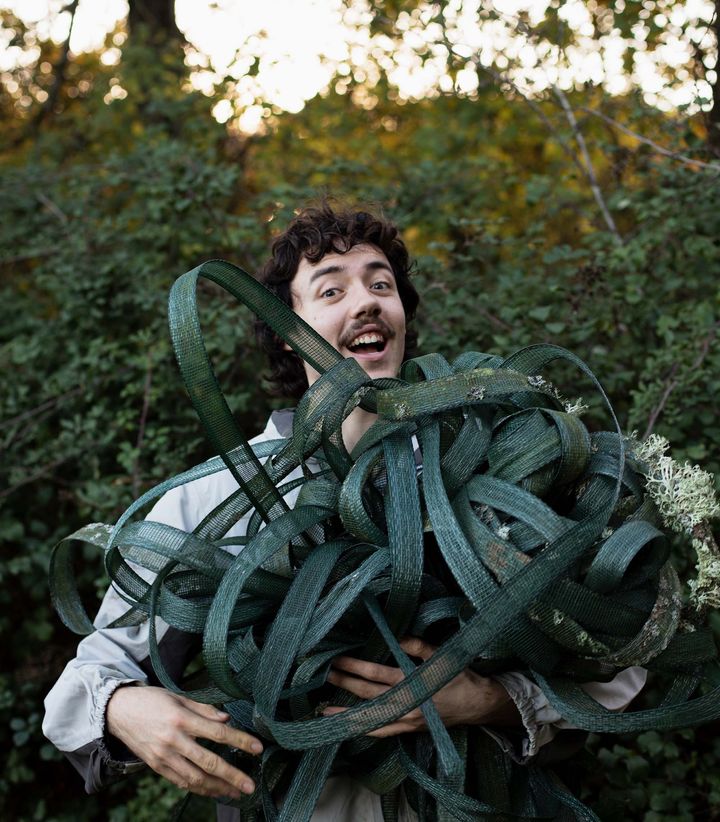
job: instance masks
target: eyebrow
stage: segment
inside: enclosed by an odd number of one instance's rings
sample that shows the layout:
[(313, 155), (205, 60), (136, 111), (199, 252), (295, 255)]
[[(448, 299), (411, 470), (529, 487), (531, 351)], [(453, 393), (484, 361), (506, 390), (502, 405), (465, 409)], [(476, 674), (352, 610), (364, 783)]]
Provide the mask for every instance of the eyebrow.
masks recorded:
[[(345, 266), (337, 264), (332, 264), (315, 270), (311, 276), (309, 282), (311, 284), (321, 277), (328, 274), (343, 273), (347, 270)], [(365, 266), (365, 270), (373, 271), (378, 270), (386, 270), (395, 276), (393, 271), (389, 264), (381, 260), (377, 260), (369, 263)]]

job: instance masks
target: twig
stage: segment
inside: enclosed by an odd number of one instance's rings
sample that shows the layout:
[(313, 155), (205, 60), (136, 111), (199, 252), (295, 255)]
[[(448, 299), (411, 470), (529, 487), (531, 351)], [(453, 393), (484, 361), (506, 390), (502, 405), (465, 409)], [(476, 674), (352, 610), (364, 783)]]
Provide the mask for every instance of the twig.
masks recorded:
[[(542, 119), (589, 183), (594, 197), (607, 226), (619, 246), (624, 244), (613, 218), (606, 204), (583, 136), (566, 96), (556, 84), (552, 83), (550, 85), (561, 106), (572, 129), (583, 158), (582, 163), (578, 158), (574, 150), (568, 145), (549, 121), (515, 83), (506, 79)], [(529, 40), (537, 39), (535, 33), (528, 29), (523, 21), (514, 16), (514, 24), (517, 29), (521, 23)], [(509, 16), (499, 12), (500, 18)], [(477, 59), (475, 64), (483, 66)]]
[[(111, 499), (108, 501), (102, 502), (90, 499), (74, 487), (75, 483), (66, 480), (59, 476), (54, 476), (49, 478), (52, 483), (59, 487), (59, 498), (77, 501), (91, 509), (95, 509), (101, 511), (115, 511), (117, 507), (116, 502)], [(113, 479), (113, 485), (118, 485), (127, 484), (127, 480), (123, 477), (117, 477)]]
[(652, 140), (630, 129), (618, 121), (599, 111), (585, 107), (581, 107), (580, 110), (586, 113), (599, 118), (618, 129), (627, 135), (653, 148), (656, 152), (660, 154), (687, 164), (691, 164), (703, 168), (710, 168), (720, 172), (720, 166), (717, 162), (713, 163), (709, 163), (689, 157), (679, 152), (675, 152), (665, 148)]
[(64, 11), (70, 12), (70, 24), (67, 38), (63, 44), (60, 56), (54, 68), (54, 81), (47, 98), (30, 124), (29, 133), (32, 136), (36, 135), (45, 118), (53, 109), (57, 101), (64, 79), (65, 71), (69, 61), (70, 43), (74, 27), (79, 0), (72, 0)]
[(33, 417), (39, 414), (61, 402), (65, 399), (72, 396), (83, 392), (87, 388), (83, 383), (61, 394), (51, 398), (43, 402), (39, 405), (20, 413), (14, 417), (8, 418), (0, 423), (0, 429), (7, 427)]
[[(34, 419), (49, 412), (54, 412), (56, 406), (60, 405), (66, 399), (86, 392), (98, 385), (105, 383), (123, 376), (130, 371), (130, 367), (126, 366), (118, 370), (111, 375), (93, 380), (76, 386), (61, 394), (44, 401), (38, 405), (0, 422), (0, 431), (16, 426), (15, 431), (11, 431), (0, 449), (0, 451), (7, 449), (20, 435), (24, 435), (31, 426), (27, 426), (18, 436), (17, 425), (25, 420)], [(38, 425), (37, 421), (33, 424)]]
[(586, 174), (594, 197), (608, 228), (615, 238), (618, 245), (622, 245), (623, 241), (612, 216), (605, 202), (582, 132), (579, 127), (573, 111), (565, 94), (557, 85), (553, 85), (552, 89), (560, 104), (572, 129), (581, 152), (586, 170)]
[(49, 256), (57, 252), (57, 248), (51, 248), (47, 249), (42, 249), (32, 252), (28, 252), (10, 257), (4, 257), (0, 258), (0, 266), (7, 264), (11, 264), (28, 260)]
[(564, 93), (557, 86), (552, 87), (572, 128), (583, 157), (583, 162), (579, 159), (572, 147), (561, 135), (550, 120), (536, 103), (530, 99), (516, 83), (507, 77), (483, 65), (477, 59), (474, 64), (500, 82), (505, 83), (518, 93), (523, 100), (540, 119), (549, 131), (558, 142), (563, 150), (587, 180), (597, 204), (610, 231), (619, 245), (623, 245), (623, 240), (605, 203), (587, 148), (584, 138)]
[(482, 308), (484, 309), (480, 309), (480, 313), (485, 316), (488, 321), (493, 325), (501, 329), (506, 330), (512, 330), (513, 326), (490, 312), (486, 309)]
[(146, 371), (143, 396), (143, 402), (139, 425), (138, 433), (135, 446), (137, 451), (133, 465), (132, 486), (133, 496), (138, 497), (140, 490), (140, 454), (144, 439), (146, 423), (150, 405), (150, 394), (152, 383), (152, 364), (149, 360)]
[(675, 378), (678, 368), (678, 364), (674, 363), (665, 381), (665, 387), (658, 403), (651, 413), (649, 418), (647, 427), (643, 435), (644, 440), (652, 433), (654, 426), (670, 395), (676, 387), (678, 382)]
[(20, 488), (41, 478), (61, 465), (77, 455), (72, 454), (56, 460), (44, 466), (14, 485), (6, 489), (0, 491), (0, 499), (10, 495)]
[(67, 216), (48, 196), (41, 192), (37, 192), (36, 195), (38, 200), (50, 210), (65, 226), (69, 221)]
[(558, 142), (563, 150), (584, 176), (587, 177), (587, 171), (578, 158), (572, 147), (562, 136), (557, 129), (538, 104), (533, 101), (516, 83), (507, 76), (495, 71), (489, 67), (484, 66), (478, 58), (475, 62), (476, 68), (481, 70), (493, 77), (497, 82), (506, 84), (514, 90), (536, 115)]
[[(674, 363), (665, 381), (665, 387), (658, 403), (652, 411), (648, 419), (648, 424), (642, 438), (645, 439), (652, 433), (656, 422), (663, 410), (671, 394), (678, 385), (678, 380), (674, 378), (678, 368), (678, 364)], [(699, 368), (709, 352), (713, 340), (720, 325), (720, 322), (716, 322), (711, 328), (709, 332), (703, 340), (700, 351), (694, 362), (692, 363), (691, 370), (694, 371)]]
[(35, 415), (29, 423), (22, 428), (19, 423), (13, 427), (10, 427), (6, 437), (0, 446), (0, 455), (4, 451), (10, 450), (11, 445), (15, 447), (26, 439), (27, 436), (45, 420), (49, 419), (55, 412), (51, 406), (41, 414)]

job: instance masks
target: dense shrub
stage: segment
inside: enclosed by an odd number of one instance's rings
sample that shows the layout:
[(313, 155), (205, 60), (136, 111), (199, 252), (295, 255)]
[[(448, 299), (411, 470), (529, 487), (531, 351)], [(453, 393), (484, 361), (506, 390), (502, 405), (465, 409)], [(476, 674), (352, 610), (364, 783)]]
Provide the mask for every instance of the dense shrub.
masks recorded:
[[(421, 348), (450, 356), (468, 348), (506, 353), (530, 342), (551, 340), (578, 352), (599, 376), (627, 429), (655, 430), (673, 440), (675, 452), (720, 473), (718, 306), (720, 302), (720, 195), (716, 169), (703, 169), (625, 146), (621, 166), (616, 142), (593, 130), (591, 148), (621, 239), (601, 223), (585, 182), (571, 171), (553, 136), (529, 119), (523, 104), (487, 88), (473, 100), (449, 96), (397, 108), (384, 99), (369, 113), (336, 94), (314, 100), (300, 114), (279, 116), (265, 135), (242, 141), (211, 120), (207, 101), (160, 78), (141, 107), (135, 98), (104, 104), (102, 69), (84, 66), (96, 78), (97, 90), (69, 108), (31, 144), (3, 150), (0, 194), (0, 364), (4, 377), (0, 399), (2, 482), (0, 489), (0, 636), (5, 652), (0, 681), (0, 739), (9, 756), (0, 779), (0, 813), (10, 819), (149, 819), (174, 803), (179, 792), (151, 775), (142, 775), (100, 799), (83, 797), (79, 780), (40, 734), (41, 700), (76, 644), (50, 610), (46, 579), (50, 548), (61, 537), (90, 520), (113, 521), (143, 489), (209, 455), (175, 369), (165, 324), (166, 291), (176, 276), (210, 257), (224, 256), (253, 271), (262, 261), (272, 233), (302, 201), (330, 190), (350, 198), (380, 202), (399, 223), (418, 259), (417, 285), (424, 299), (419, 316)], [(581, 792), (605, 819), (683, 820), (720, 814), (716, 743), (707, 730), (619, 739), (592, 737)], [(263, 366), (249, 339), (250, 319), (222, 294), (209, 289), (203, 317), (209, 349), (237, 415), (250, 436), (263, 423), (269, 404), (257, 375)], [(82, 556), (79, 581), (90, 603), (106, 586), (98, 555)], [(556, 380), (566, 395), (583, 394), (575, 375), (560, 372)], [(642, 111), (661, 139), (669, 118)], [(615, 105), (628, 120), (638, 112), (631, 99)], [(678, 544), (678, 563), (693, 568), (687, 546)]]

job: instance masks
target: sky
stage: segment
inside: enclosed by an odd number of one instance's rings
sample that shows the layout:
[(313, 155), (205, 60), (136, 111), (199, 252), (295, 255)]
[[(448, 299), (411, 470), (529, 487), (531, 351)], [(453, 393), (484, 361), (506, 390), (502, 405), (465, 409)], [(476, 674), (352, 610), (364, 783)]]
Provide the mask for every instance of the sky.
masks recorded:
[[(400, 46), (382, 37), (370, 37), (370, 14), (361, 0), (343, 17), (340, 0), (265, 0), (253, 3), (243, 0), (176, 0), (176, 22), (194, 47), (188, 58), (193, 68), (192, 85), (212, 95), (221, 77), (235, 76), (231, 99), (219, 100), (213, 112), (220, 122), (232, 118), (243, 131), (255, 131), (271, 108), (297, 112), (307, 100), (326, 89), (339, 68), (341, 79), (337, 91), (342, 90), (342, 74), (372, 83), (381, 65), (401, 96), (410, 99), (453, 89), (470, 94), (478, 83), (475, 70), (461, 71), (453, 83), (445, 70), (447, 52), (437, 42), (437, 25), (419, 12), (400, 21), (406, 28)], [(555, 83), (566, 89), (579, 82), (602, 82), (609, 93), (622, 93), (635, 83), (643, 89), (647, 102), (665, 109), (690, 103), (699, 96), (711, 97), (708, 83), (695, 81), (684, 68), (695, 42), (706, 46), (712, 39), (707, 27), (714, 4), (708, 0), (691, 0), (675, 4), (671, 15), (655, 13), (655, 23), (666, 29), (664, 46), (653, 51), (643, 50), (643, 32), (639, 28), (632, 36), (637, 51), (631, 76), (623, 68), (624, 41), (616, 31), (595, 40), (587, 6), (595, 0), (571, 0), (564, 5), (563, 16), (579, 41), (562, 55), (551, 49), (540, 49), (517, 29), (517, 14), (527, 12), (531, 26), (541, 21), (549, 0), (496, 0), (493, 4), (501, 19), (478, 25), (477, 10), (481, 0), (451, 0), (447, 3), (453, 52), (465, 58), (478, 57), (485, 66), (501, 52), (517, 65), (512, 79), (531, 95)], [(75, 52), (99, 49), (127, 12), (126, 0), (79, 0), (70, 47)], [(43, 32), (62, 42), (67, 36), (69, 20), (62, 0), (4, 0), (1, 4), (28, 21), (38, 21)], [(120, 59), (121, 36), (102, 58), (109, 66)], [(423, 61), (417, 53), (428, 41), (432, 44), (430, 56)], [(251, 78), (245, 73), (255, 57), (258, 61), (258, 74)], [(698, 19), (681, 37), (680, 26)], [(122, 96), (124, 91), (117, 85), (111, 96)], [(0, 69), (11, 58), (0, 54)], [(668, 76), (681, 80), (669, 84)]]

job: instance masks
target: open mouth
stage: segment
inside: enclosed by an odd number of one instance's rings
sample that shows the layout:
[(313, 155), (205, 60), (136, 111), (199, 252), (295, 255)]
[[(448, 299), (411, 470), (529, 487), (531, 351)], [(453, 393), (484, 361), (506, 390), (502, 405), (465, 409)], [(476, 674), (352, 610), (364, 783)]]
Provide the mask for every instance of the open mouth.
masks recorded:
[(386, 348), (386, 339), (382, 334), (375, 332), (361, 334), (353, 340), (347, 347), (353, 354), (372, 353), (381, 353)]

